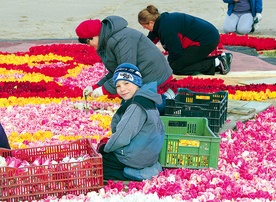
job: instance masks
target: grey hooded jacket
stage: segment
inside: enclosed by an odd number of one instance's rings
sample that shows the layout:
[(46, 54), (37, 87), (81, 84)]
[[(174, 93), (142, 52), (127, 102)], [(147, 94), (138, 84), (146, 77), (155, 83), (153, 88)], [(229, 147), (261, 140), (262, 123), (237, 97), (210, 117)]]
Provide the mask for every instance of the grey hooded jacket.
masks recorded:
[(150, 82), (157, 81), (158, 86), (168, 80), (172, 74), (172, 70), (169, 65), (165, 57), (156, 45), (149, 40), (147, 36), (140, 32), (134, 29), (127, 27), (128, 23), (124, 18), (117, 16), (109, 16), (102, 21), (102, 26), (99, 37), (99, 42), (97, 52), (101, 58), (103, 63), (108, 71), (107, 75), (97, 83), (100, 86), (104, 85), (104, 88), (111, 94), (116, 94), (116, 90), (112, 80), (112, 77), (117, 66), (123, 63), (130, 63), (136, 65), (139, 69), (142, 75), (143, 81), (143, 85)]
[(127, 166), (140, 169), (154, 165), (158, 160), (160, 151), (161, 151), (164, 140), (165, 132), (164, 125), (161, 120), (155, 105), (163, 102), (160, 94), (157, 94), (157, 86), (156, 82), (143, 85), (135, 94), (132, 99), (127, 101), (121, 106), (113, 117), (111, 125), (112, 129), (112, 134), (104, 149), (105, 152), (114, 152), (119, 161)]

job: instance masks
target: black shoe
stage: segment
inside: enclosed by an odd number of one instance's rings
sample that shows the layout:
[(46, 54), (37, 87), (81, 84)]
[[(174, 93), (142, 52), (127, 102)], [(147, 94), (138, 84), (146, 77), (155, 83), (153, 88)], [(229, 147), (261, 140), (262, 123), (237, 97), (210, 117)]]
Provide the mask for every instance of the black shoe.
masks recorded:
[(225, 53), (225, 55), (221, 55), (218, 57), (221, 62), (220, 67), (219, 65), (220, 69), (220, 73), (224, 75), (228, 74), (230, 72), (231, 62), (232, 64), (233, 55), (230, 53)]
[(250, 33), (254, 33), (255, 29), (253, 25), (252, 28), (250, 32)]

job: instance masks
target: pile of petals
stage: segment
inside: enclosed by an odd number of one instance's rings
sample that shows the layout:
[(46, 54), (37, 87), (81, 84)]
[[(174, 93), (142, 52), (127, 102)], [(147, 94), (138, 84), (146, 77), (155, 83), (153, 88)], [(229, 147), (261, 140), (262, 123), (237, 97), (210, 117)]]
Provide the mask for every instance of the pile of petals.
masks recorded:
[(16, 97), (22, 97), (26, 98), (31, 97), (41, 97), (39, 98), (50, 97), (60, 98), (67, 97), (74, 98), (79, 97), (82, 93), (82, 89), (78, 87), (66, 86), (62, 86), (55, 82), (44, 82), (46, 81), (32, 82), (27, 81), (25, 82), (20, 82), (14, 81), (16, 82), (6, 82), (0, 83), (0, 90), (1, 98), (7, 98), (11, 96), (12, 95)]
[[(88, 85), (95, 84), (99, 79), (103, 77), (106, 72), (104, 67), (94, 49), (85, 45), (77, 44), (54, 44), (31, 47), (28, 52), (19, 52), (11, 54), (0, 52), (0, 68), (1, 72), (0, 81), (0, 98), (7, 98), (11, 95), (17, 97), (64, 98), (64, 97), (75, 98), (82, 96), (82, 89)], [(187, 88), (201, 92), (216, 92), (222, 90), (229, 91), (229, 99), (246, 100), (263, 100), (271, 98), (275, 98), (275, 84), (255, 84), (243, 86), (237, 85), (225, 85), (223, 79), (205, 79), (194, 77), (189, 77), (177, 80), (174, 80), (158, 89), (160, 93), (165, 92), (167, 88), (171, 88), (177, 93), (177, 88)], [(239, 37), (233, 34), (221, 35), (222, 40), (222, 44), (227, 44)], [(263, 40), (268, 41), (273, 39), (265, 38), (249, 37), (248, 41), (257, 44), (263, 44)], [(272, 42), (268, 44), (276, 44)], [(275, 45), (271, 48), (275, 49)]]
[(75, 103), (87, 104), (82, 100), (73, 101), (67, 100), (63, 100), (57, 103), (41, 104), (26, 104), (22, 106), (15, 105), (5, 108), (0, 106), (1, 122), (7, 134), (9, 134), (9, 140), (12, 148), (22, 148), (47, 145), (62, 142), (66, 142), (82, 138), (91, 138), (97, 140), (101, 137), (110, 134), (110, 128), (106, 126), (110, 124), (110, 118), (114, 113), (114, 112), (119, 106), (119, 102), (103, 102), (98, 99), (89, 101), (90, 110), (80, 110), (73, 107)]
[[(12, 150), (14, 151), (7, 150), (3, 151), (6, 158), (0, 157), (0, 174), (1, 182), (0, 186), (1, 194), (1, 198), (8, 199), (12, 196), (14, 200), (22, 201), (21, 200), (32, 199), (24, 196), (26, 194), (34, 199), (42, 192), (43, 194), (46, 190), (48, 194), (64, 193), (64, 190), (73, 190), (69, 193), (77, 193), (76, 190), (79, 189), (86, 190), (80, 193), (86, 193), (99, 183), (101, 180), (98, 173), (102, 170), (100, 164), (96, 165), (96, 161), (101, 162), (101, 159), (99, 155), (95, 153), (91, 152), (91, 147), (89, 142), (84, 139), (81, 141), (75, 142), (69, 146), (69, 144), (60, 145), (60, 147), (51, 147), (45, 148), (41, 147), (33, 149), (31, 148), (27, 154), (25, 150)], [(62, 152), (63, 148), (67, 153)], [(78, 177), (76, 181), (76, 176)], [(36, 197), (34, 195), (35, 192)]]
[[(151, 180), (146, 180), (142, 182), (130, 182), (126, 185), (121, 182), (108, 181), (108, 184), (98, 193), (93, 192), (89, 193), (85, 196), (82, 196), (85, 201), (90, 201), (96, 196), (99, 200), (97, 201), (111, 201), (126, 198), (129, 194), (131, 197), (131, 201), (155, 201), (156, 194), (161, 199), (168, 201), (228, 201), (276, 201), (276, 195), (276, 110), (273, 106), (259, 114), (253, 119), (245, 123), (237, 122), (237, 131), (230, 130), (221, 134), (222, 140), (221, 140), (219, 160), (218, 164), (219, 166), (217, 170), (211, 169), (194, 170), (182, 168), (174, 169), (166, 169)], [(71, 196), (65, 196), (61, 199), (49, 197), (43, 201), (75, 201), (79, 199), (79, 196)], [(173, 200), (166, 198), (170, 196)]]
[(56, 160), (48, 158), (47, 159), (43, 159), (40, 157), (38, 157), (32, 162), (31, 163), (25, 160), (22, 160), (15, 157), (11, 157), (9, 156), (5, 158), (4, 157), (0, 157), (0, 167), (23, 168), (22, 169), (27, 167), (34, 166), (48, 166), (52, 164), (65, 163), (74, 163), (83, 161), (91, 157), (87, 154), (86, 155), (80, 156), (76, 158), (74, 157), (65, 157), (59, 162), (56, 161)]
[[(113, 99), (103, 96), (96, 99), (90, 97), (86, 101), (82, 96), (82, 90), (88, 85), (93, 85), (106, 74), (105, 69), (94, 49), (82, 44), (53, 44), (31, 47), (28, 52), (6, 53), (0, 51), (0, 108), (1, 122), (7, 134), (12, 148), (25, 148), (57, 144), (68, 142), (83, 138), (90, 138), (96, 143), (102, 138), (111, 134), (109, 125), (113, 114), (119, 106), (121, 100), (119, 98)], [(219, 166), (218, 170), (208, 169), (199, 170), (179, 169), (166, 169), (153, 179), (140, 182), (131, 182), (127, 184), (111, 181), (101, 190), (78, 196), (66, 195), (61, 199), (49, 197), (43, 201), (78, 201), (93, 200), (93, 197), (106, 201), (126, 200), (137, 201), (178, 201), (182, 200), (191, 201), (234, 201), (276, 200), (275, 193), (275, 151), (275, 140), (276, 110), (272, 107), (248, 122), (237, 124), (237, 131), (231, 131), (221, 134), (222, 139), (219, 160)], [(246, 100), (264, 100), (276, 97), (276, 84), (272, 85), (263, 84), (259, 85), (235, 86), (225, 85), (223, 80), (215, 78), (205, 79), (190, 76), (179, 80), (175, 79), (157, 90), (161, 93), (170, 88), (177, 92), (177, 88), (187, 88), (193, 91), (209, 93), (220, 91), (228, 91), (229, 99)], [(261, 39), (252, 37), (247, 44), (254, 44), (263, 43)], [(224, 45), (229, 45), (232, 39), (232, 35), (222, 41)]]
[(269, 99), (276, 98), (276, 84), (261, 84), (239, 85), (225, 85), (224, 80), (216, 78), (201, 78), (190, 76), (176, 80), (175, 78), (169, 83), (162, 86), (158, 89), (160, 94), (166, 92), (168, 88), (171, 88), (176, 94), (179, 88), (186, 88), (192, 91), (197, 92), (208, 93), (212, 93), (222, 91), (227, 91), (229, 96), (228, 99), (237, 100), (256, 101), (260, 101)]
[(220, 43), (224, 45), (233, 46), (245, 46), (256, 49), (257, 51), (268, 50), (275, 50), (276, 48), (276, 39), (274, 38), (267, 37), (263, 37), (249, 36), (248, 34), (244, 35), (238, 35), (234, 33), (229, 33), (227, 34), (221, 34), (220, 37)]

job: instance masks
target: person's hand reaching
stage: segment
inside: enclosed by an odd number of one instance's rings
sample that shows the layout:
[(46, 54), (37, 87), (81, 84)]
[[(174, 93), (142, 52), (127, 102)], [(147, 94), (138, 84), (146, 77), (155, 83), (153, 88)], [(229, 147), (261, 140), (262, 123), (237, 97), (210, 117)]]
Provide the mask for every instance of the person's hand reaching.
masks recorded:
[(104, 95), (103, 92), (102, 87), (99, 87), (95, 89), (92, 94), (93, 97), (99, 97), (103, 95)]
[(93, 90), (92, 86), (87, 86), (83, 91), (83, 97), (85, 97), (89, 95), (93, 92)]

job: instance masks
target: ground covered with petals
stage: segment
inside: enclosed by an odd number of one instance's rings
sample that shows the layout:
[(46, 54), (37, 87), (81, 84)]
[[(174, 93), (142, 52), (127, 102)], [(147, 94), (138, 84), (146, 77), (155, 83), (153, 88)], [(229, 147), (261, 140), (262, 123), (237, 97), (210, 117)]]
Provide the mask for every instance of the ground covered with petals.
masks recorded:
[[(54, 44), (32, 47), (28, 52), (8, 53), (0, 52), (0, 107), (1, 123), (9, 137), (12, 149), (25, 148), (65, 143), (84, 138), (92, 139), (94, 145), (102, 138), (111, 134), (109, 125), (113, 114), (119, 106), (121, 99), (109, 99), (106, 95), (96, 99), (91, 97), (86, 102), (82, 97), (82, 89), (89, 85), (96, 83), (105, 73), (105, 69), (94, 49), (78, 44)], [(235, 130), (230, 130), (220, 134), (221, 139), (218, 165), (218, 169), (207, 169), (195, 170), (183, 168), (173, 169), (165, 169), (160, 174), (152, 179), (141, 182), (128, 182), (128, 183), (109, 181), (102, 189), (80, 195), (65, 195), (61, 198), (49, 197), (38, 201), (183, 201), (271, 201), (276, 200), (276, 110), (273, 106), (244, 123), (238, 122)], [(276, 98), (276, 84), (270, 84), (239, 86), (225, 85), (223, 79), (203, 79), (189, 76), (179, 80), (174, 80), (158, 89), (160, 93), (165, 92), (169, 87), (175, 91), (179, 88), (187, 88), (193, 91), (210, 93), (221, 91), (228, 91), (229, 99), (261, 101)], [(222, 43), (226, 45), (235, 45), (240, 40), (240, 45), (253, 47), (259, 50), (273, 50), (276, 46), (274, 41), (269, 38), (261, 39), (248, 37), (241, 39), (236, 36), (222, 35)]]

